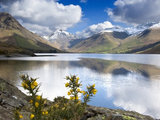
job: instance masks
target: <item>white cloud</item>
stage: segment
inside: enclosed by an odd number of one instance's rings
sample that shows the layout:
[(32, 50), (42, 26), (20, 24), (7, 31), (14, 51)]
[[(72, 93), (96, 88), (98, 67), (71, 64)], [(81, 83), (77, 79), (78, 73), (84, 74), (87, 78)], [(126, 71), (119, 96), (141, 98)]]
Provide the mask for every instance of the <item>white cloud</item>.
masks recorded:
[[(46, 32), (51, 30), (53, 31), (57, 29), (66, 29), (73, 26), (75, 24), (79, 22), (80, 22), (82, 15), (82, 11), (79, 5), (64, 5), (57, 2), (53, 0), (20, 0), (22, 1), (17, 1), (12, 4), (8, 5), (5, 9), (14, 16), (18, 19), (20, 19), (23, 21), (24, 25), (30, 29), (36, 28), (35, 29), (34, 31), (38, 32), (40, 28), (41, 30), (43, 30), (42, 32)], [(41, 28), (45, 28), (44, 30), (42, 29)], [(31, 26), (32, 25), (34, 26)]]
[(40, 35), (44, 35), (51, 34), (53, 31), (48, 27), (35, 24), (25, 23), (23, 23), (23, 26), (29, 30)]
[(107, 10), (108, 15), (115, 21), (127, 23), (138, 24), (142, 24), (147, 22), (160, 21), (160, 0), (118, 0), (114, 3), (115, 7), (115, 8)]
[(111, 22), (107, 21), (104, 21), (106, 22), (95, 24), (94, 24), (85, 29), (81, 32), (77, 32), (76, 34), (80, 37), (85, 38), (92, 36), (92, 35), (100, 32), (106, 29), (109, 29), (114, 27)]

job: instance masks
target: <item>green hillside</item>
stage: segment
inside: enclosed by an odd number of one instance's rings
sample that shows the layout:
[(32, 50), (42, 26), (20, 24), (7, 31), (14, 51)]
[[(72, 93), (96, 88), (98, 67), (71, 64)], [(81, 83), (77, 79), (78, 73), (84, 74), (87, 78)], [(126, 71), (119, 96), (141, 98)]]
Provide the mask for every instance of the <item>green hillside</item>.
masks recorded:
[(122, 38), (126, 38), (123, 36), (126, 36), (126, 33), (122, 32), (121, 33), (119, 32), (111, 32), (107, 33), (103, 33), (97, 34), (87, 39), (82, 41), (71, 48), (71, 51), (77, 52), (81, 52), (96, 53), (105, 53), (110, 51), (113, 50), (119, 46), (120, 46), (122, 39)]
[(32, 54), (36, 52), (61, 52), (61, 51), (53, 47), (53, 45), (39, 36), (29, 31), (19, 24), (12, 16), (7, 13), (0, 13), (0, 49), (0, 54), (4, 54), (21, 53), (32, 53)]
[(138, 35), (132, 36), (127, 35), (123, 32), (119, 32), (101, 33), (93, 36), (87, 39), (82, 41), (74, 46), (70, 49), (73, 52), (77, 52), (102, 53), (154, 53), (152, 54), (160, 53), (160, 34), (160, 29), (147, 29)]

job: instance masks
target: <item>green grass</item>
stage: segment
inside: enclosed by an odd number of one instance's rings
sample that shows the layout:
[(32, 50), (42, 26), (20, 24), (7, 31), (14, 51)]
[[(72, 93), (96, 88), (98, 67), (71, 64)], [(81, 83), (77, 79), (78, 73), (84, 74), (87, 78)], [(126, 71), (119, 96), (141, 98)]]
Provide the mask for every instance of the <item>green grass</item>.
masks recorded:
[(90, 52), (101, 53), (108, 52), (117, 47), (119, 43), (111, 40), (108, 38), (107, 37), (105, 41), (101, 41), (103, 42), (97, 45), (91, 46), (93, 47), (88, 47), (86, 51), (86, 52)]
[(15, 33), (14, 37), (16, 40), (17, 46), (21, 48), (30, 49), (40, 49), (39, 46), (35, 45), (37, 44), (32, 41), (20, 36), (16, 34)]

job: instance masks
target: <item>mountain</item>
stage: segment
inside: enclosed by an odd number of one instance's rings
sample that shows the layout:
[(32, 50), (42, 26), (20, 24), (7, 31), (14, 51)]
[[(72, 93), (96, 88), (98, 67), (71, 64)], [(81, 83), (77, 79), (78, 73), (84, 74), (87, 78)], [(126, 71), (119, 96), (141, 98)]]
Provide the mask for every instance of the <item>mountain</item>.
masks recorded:
[(120, 32), (116, 31), (106, 32), (105, 31), (98, 34), (92, 36), (82, 41), (71, 47), (70, 51), (73, 52), (79, 52), (98, 53), (160, 53), (160, 26), (159, 28), (160, 24), (148, 24), (149, 27), (143, 31), (136, 34), (130, 35), (129, 36), (128, 32)]
[(45, 40), (41, 37), (31, 32), (26, 29), (21, 25), (20, 25), (18, 21), (9, 14), (7, 13), (0, 13), (0, 54), (8, 54), (17, 53), (28, 54), (32, 54), (36, 52), (59, 52), (61, 51), (53, 47), (53, 45), (49, 43), (49, 42)]
[(112, 32), (102, 32), (98, 34), (92, 36), (88, 38), (73, 46), (70, 50), (70, 51), (75, 52), (88, 52), (103, 53), (108, 51), (112, 52), (111, 51), (114, 49), (120, 46), (122, 41), (126, 38), (129, 37), (129, 34), (125, 32), (119, 32), (116, 31)]
[[(137, 52), (142, 53), (144, 49), (149, 48), (154, 46), (154, 40), (153, 42), (151, 38), (148, 43), (148, 41), (143, 43), (144, 44), (139, 43), (143, 37), (139, 38), (137, 37), (140, 36), (149, 30), (158, 26), (159, 26), (159, 23), (149, 23), (141, 25), (135, 27), (125, 28), (117, 26), (114, 26), (110, 28), (100, 29), (98, 29), (98, 31), (93, 30), (89, 28), (84, 30), (85, 31), (79, 32), (80, 33), (74, 35), (70, 33), (63, 30), (57, 30), (52, 34), (49, 36), (45, 36), (45, 38), (51, 42), (54, 46), (54, 47), (71, 52), (80, 52), (99, 53), (133, 53)], [(155, 51), (159, 48), (155, 48), (152, 50), (146, 51), (144, 51), (148, 53), (151, 52), (155, 53)]]
[(60, 50), (64, 50), (68, 49), (68, 48), (71, 44), (70, 43), (71, 41), (76, 39), (78, 38), (74, 35), (70, 33), (63, 30), (56, 30), (55, 32), (48, 36), (44, 36), (44, 38), (50, 41), (53, 45), (54, 46), (57, 48), (62, 49)]
[(114, 51), (112, 52), (121, 53), (160, 53), (160, 50), (158, 46), (160, 46), (160, 28), (150, 28), (145, 30), (139, 34), (135, 36), (131, 36), (124, 40), (121, 44), (121, 46)]

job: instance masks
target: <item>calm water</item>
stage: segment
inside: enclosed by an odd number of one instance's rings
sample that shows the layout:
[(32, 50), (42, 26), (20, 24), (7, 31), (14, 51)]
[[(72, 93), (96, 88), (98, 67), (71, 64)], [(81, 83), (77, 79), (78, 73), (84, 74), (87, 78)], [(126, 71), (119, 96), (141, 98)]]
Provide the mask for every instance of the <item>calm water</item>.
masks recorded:
[(33, 77), (39, 78), (38, 80), (41, 84), (41, 89), (40, 93), (43, 93), (43, 96), (51, 100), (58, 96), (67, 96), (67, 90), (64, 86), (65, 80), (65, 76), (72, 74), (78, 75), (84, 86), (95, 83), (98, 90), (98, 92), (89, 104), (97, 106), (112, 108), (116, 108), (135, 111), (139, 112), (143, 114), (147, 114), (160, 119), (160, 61), (160, 55), (127, 55), (99, 54), (51, 54), (56, 56), (36, 57), (7, 58), (0, 58), (0, 77), (13, 81), (10, 81), (17, 86), (22, 90), (20, 86), (20, 82), (19, 75), (24, 73), (28, 74)]

